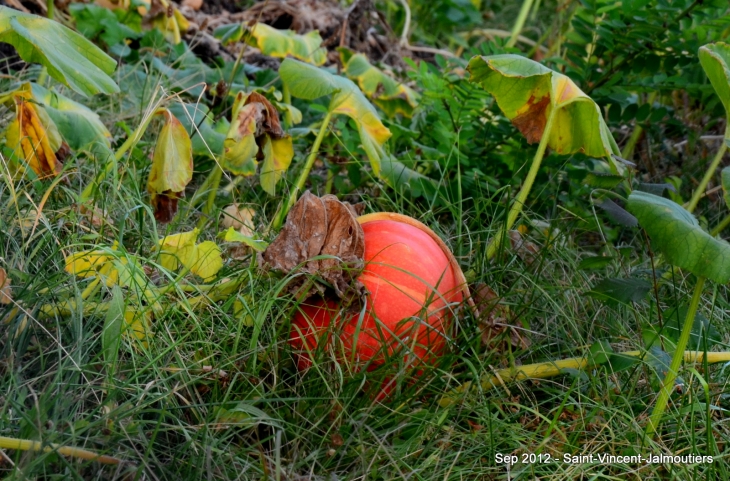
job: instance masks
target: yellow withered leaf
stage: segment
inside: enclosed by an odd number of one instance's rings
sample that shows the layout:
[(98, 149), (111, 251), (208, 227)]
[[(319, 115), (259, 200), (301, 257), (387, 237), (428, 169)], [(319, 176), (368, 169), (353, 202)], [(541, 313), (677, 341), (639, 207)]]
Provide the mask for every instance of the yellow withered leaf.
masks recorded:
[(192, 231), (167, 236), (160, 241), (161, 250), (160, 263), (163, 267), (169, 270), (176, 270), (182, 265), (193, 273), (206, 280), (212, 279), (223, 266), (220, 248), (213, 241), (205, 241), (199, 244), (195, 244), (200, 230), (196, 228)]
[(12, 298), (11, 281), (6, 272), (4, 268), (0, 268), (0, 304), (9, 304), (13, 302)]
[(212, 241), (205, 241), (196, 246), (196, 258), (195, 262), (191, 268), (192, 272), (205, 280), (211, 280), (223, 266), (223, 261), (221, 255), (221, 249)]
[(123, 330), (123, 334), (130, 338), (138, 340), (147, 349), (149, 345), (148, 340), (152, 335), (152, 313), (149, 311), (142, 312), (135, 309), (127, 309), (124, 313), (125, 326)]
[(257, 23), (249, 29), (248, 42), (253, 46), (259, 48), (264, 55), (280, 58), (291, 56), (298, 59), (318, 66), (324, 64), (326, 60), (326, 49), (321, 46), (322, 38), (317, 30), (311, 31), (304, 35), (300, 35), (291, 30), (279, 30), (262, 23)]
[[(62, 165), (55, 154), (61, 144), (60, 137), (55, 126), (45, 112), (39, 114), (43, 108), (33, 103), (27, 99), (25, 94), (14, 95), (16, 115), (6, 131), (6, 141), (8, 146), (14, 150), (16, 159), (21, 164), (16, 167), (21, 171), (25, 171), (28, 165), (39, 178), (59, 175), (62, 169)], [(52, 147), (56, 143), (56, 150)]]
[(223, 213), (221, 217), (221, 225), (225, 228), (233, 228), (247, 236), (253, 236), (255, 225), (254, 218), (256, 214), (254, 209), (249, 207), (245, 207), (241, 204), (232, 204), (223, 209)]
[(347, 49), (340, 48), (340, 55), (344, 68), (342, 72), (351, 79), (356, 81), (363, 92), (390, 117), (398, 113), (411, 117), (418, 103), (420, 97), (418, 93), (404, 84), (395, 80), (376, 67), (370, 64), (366, 56), (359, 53), (355, 54)]
[(259, 150), (256, 140), (257, 127), (264, 119), (265, 106), (257, 102), (248, 104), (244, 104), (246, 97), (239, 93), (234, 104), (232, 120), (228, 133), (224, 142), (224, 151), (221, 161), (221, 167), (237, 175), (249, 176), (255, 174), (257, 165), (256, 156)]
[(264, 156), (264, 161), (261, 168), (260, 178), (260, 182), (263, 189), (272, 196), (276, 194), (276, 186), (278, 182), (289, 167), (293, 158), (294, 154), (293, 146), (291, 137), (287, 136), (280, 139), (273, 139), (266, 136), (262, 149)]
[(75, 253), (67, 257), (65, 263), (65, 271), (73, 275), (84, 278), (94, 277), (98, 277), (109, 287), (119, 284), (122, 285), (129, 285), (134, 275), (126, 268), (129, 262), (126, 256), (118, 256), (114, 253), (118, 248), (118, 244), (116, 241), (110, 249), (99, 249), (83, 251)]
[(192, 231), (170, 235), (163, 238), (159, 243), (161, 248), (160, 263), (166, 269), (173, 271), (178, 269), (180, 265), (191, 266), (195, 260), (195, 245), (199, 231), (197, 228)]
[(161, 130), (156, 143), (147, 188), (150, 195), (155, 217), (160, 222), (169, 222), (174, 216), (177, 210), (178, 199), (183, 195), (186, 185), (192, 180), (193, 168), (193, 159), (192, 142), (185, 128), (175, 116), (168, 110), (164, 110), (165, 122)]

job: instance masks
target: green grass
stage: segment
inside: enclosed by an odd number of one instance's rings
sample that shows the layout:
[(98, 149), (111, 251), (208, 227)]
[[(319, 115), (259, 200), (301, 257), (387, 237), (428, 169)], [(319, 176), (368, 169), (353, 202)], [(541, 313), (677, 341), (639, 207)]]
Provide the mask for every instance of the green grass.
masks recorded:
[[(355, 195), (367, 202), (367, 212), (394, 211), (413, 216), (429, 226), (451, 245), (471, 283), (484, 282), (498, 292), (509, 310), (505, 320), (531, 341), (528, 348), (509, 345), (509, 330), (489, 344), (483, 344), (480, 321), (465, 309), (458, 312), (448, 353), (419, 379), (391, 367), (367, 372), (351, 370), (328, 351), (318, 351), (314, 368), (298, 373), (287, 342), (295, 301), (279, 294), (286, 280), (258, 269), (255, 257), (229, 258), (216, 279), (236, 281), (237, 289), (211, 302), (192, 302), (195, 296), (217, 296), (191, 275), (183, 278), (159, 268), (156, 243), (164, 234), (191, 230), (199, 220), (201, 205), (190, 206), (191, 214), (168, 226), (155, 225), (145, 187), (154, 135), (150, 132), (105, 180), (94, 197), (96, 207), (105, 210), (111, 223), (96, 227), (77, 212), (75, 198), (103, 167), (81, 156), (66, 160), (64, 179), (49, 192), (50, 182), (35, 184), (9, 177), (4, 156), (0, 163), (0, 262), (13, 280), (14, 305), (0, 307), (0, 436), (37, 440), (47, 445), (75, 446), (125, 460), (116, 467), (49, 453), (0, 450), (0, 475), (9, 479), (282, 479), (444, 480), (477, 479), (730, 479), (725, 463), (730, 429), (726, 419), (728, 374), (726, 366), (695, 366), (680, 373), (685, 387), (673, 396), (657, 439), (645, 439), (644, 430), (660, 385), (655, 357), (616, 372), (608, 364), (585, 372), (569, 371), (555, 378), (509, 384), (486, 391), (475, 388), (449, 408), (437, 402), (454, 388), (506, 367), (585, 355), (592, 344), (607, 339), (616, 351), (644, 349), (643, 333), (660, 322), (654, 292), (638, 303), (612, 305), (586, 295), (602, 278), (635, 275), (652, 281), (652, 266), (642, 237), (627, 229), (615, 243), (604, 243), (578, 216), (554, 207), (549, 230), (559, 229), (550, 239), (527, 219), (540, 220), (540, 214), (526, 210), (522, 223), (528, 227), (526, 238), (541, 248), (531, 263), (509, 249), (488, 264), (485, 248), (506, 213), (507, 202), (501, 193), (456, 194), (436, 204), (402, 195), (374, 180)], [(92, 281), (64, 273), (65, 257), (79, 251), (111, 246), (116, 241), (149, 268), (148, 277), (166, 292), (158, 309), (138, 300), (146, 285), (123, 289), (124, 301), (154, 315), (147, 347), (129, 336), (123, 338), (117, 357), (105, 354), (103, 336), (113, 290), (102, 285), (81, 298)], [(715, 456), (714, 464), (563, 464), (563, 453), (574, 455), (690, 454)], [(152, 78), (134, 95), (116, 96), (94, 105), (110, 126), (120, 121), (133, 130), (150, 102)], [(253, 180), (246, 179), (216, 197), (216, 208), (240, 201), (256, 207), (260, 232), (268, 225), (281, 198), (269, 199)], [(700, 309), (720, 333), (714, 350), (730, 350), (730, 332), (723, 322), (729, 309), (726, 286), (707, 286)], [(695, 280), (659, 265), (659, 306), (662, 311), (688, 301)], [(495, 463), (495, 456), (531, 454), (551, 455), (556, 462), (506, 466)], [(599, 252), (617, 257), (603, 270), (579, 270), (579, 260)], [(535, 191), (535, 195), (552, 195), (557, 206), (562, 176), (554, 171)], [(181, 211), (204, 180), (210, 164), (196, 163), (196, 176)], [(383, 381), (397, 378), (394, 392), (383, 401), (375, 400)], [(210, 220), (199, 240), (218, 240), (218, 220)], [(118, 125), (116, 146), (126, 138)], [(355, 152), (345, 162), (362, 162)], [(286, 180), (292, 183), (300, 162)], [(615, 247), (633, 246), (620, 255)], [(305, 140), (296, 150), (306, 152)]]

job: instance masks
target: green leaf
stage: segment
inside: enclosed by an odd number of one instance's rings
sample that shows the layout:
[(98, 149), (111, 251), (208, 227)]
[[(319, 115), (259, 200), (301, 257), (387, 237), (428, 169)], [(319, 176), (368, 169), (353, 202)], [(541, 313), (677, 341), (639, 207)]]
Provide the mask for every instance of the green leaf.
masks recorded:
[[(687, 350), (708, 350), (716, 344), (722, 342), (722, 337), (718, 330), (711, 324), (710, 320), (700, 313), (696, 313), (693, 324)], [(663, 313), (664, 322), (664, 335), (676, 343), (680, 336), (682, 324), (686, 318), (688, 307), (687, 305), (683, 305), (678, 308), (673, 308)], [(708, 341), (706, 344), (705, 339)]]
[(116, 61), (110, 57), (83, 36), (54, 21), (38, 16), (21, 12), (4, 6), (0, 6), (0, 41), (13, 45), (21, 58), (27, 62), (40, 64), (46, 67), (50, 76), (80, 93), (88, 96), (100, 93), (116, 93), (120, 89), (109, 76), (116, 68)]
[(470, 81), (478, 83), (494, 97), (502, 112), (524, 134), (529, 143), (540, 142), (546, 125), (548, 116), (552, 109), (558, 109), (548, 143), (549, 147), (559, 154), (569, 154), (580, 152), (593, 157), (607, 157), (613, 153), (619, 155), (619, 150), (601, 114), (600, 108), (593, 100), (580, 90), (570, 78), (529, 59), (513, 54), (488, 56), (474, 56), (469, 63)]
[(33, 82), (30, 86), (34, 100), (43, 104), (46, 111), (55, 124), (63, 138), (73, 150), (82, 149), (97, 141), (109, 147), (111, 134), (96, 113), (85, 106), (70, 99), (54, 91), (49, 90)]
[(655, 248), (665, 256), (670, 263), (687, 270), (698, 276), (706, 277), (722, 284), (730, 282), (730, 245), (711, 236), (700, 227), (698, 221), (689, 212), (670, 200), (647, 193), (635, 191), (630, 195), (627, 207), (630, 212), (637, 217), (640, 225), (646, 230)]
[(263, 252), (269, 244), (267, 242), (247, 236), (238, 231), (234, 227), (230, 227), (224, 234), (224, 240), (227, 242), (236, 242), (245, 244), (251, 247), (258, 252)]
[(236, 23), (232, 24), (228, 24), (222, 25), (216, 28), (213, 33), (213, 36), (221, 41), (222, 44), (226, 45), (235, 42), (239, 41), (243, 37), (244, 29), (242, 23)]
[(213, 116), (206, 105), (199, 104), (175, 103), (168, 108), (185, 128), (192, 140), (193, 153), (196, 155), (202, 155), (213, 158), (223, 152), (225, 135), (218, 130), (220, 123), (216, 124), (213, 123)]
[(124, 323), (125, 304), (124, 299), (124, 295), (121, 289), (117, 284), (112, 287), (112, 297), (108, 304), (108, 309), (106, 314), (102, 336), (102, 347), (105, 363), (108, 367), (111, 377), (115, 374), (118, 359), (118, 355)]
[(612, 263), (617, 258), (612, 256), (590, 256), (582, 259), (578, 265), (578, 270), (598, 270), (603, 269)]
[(699, 56), (700, 62), (715, 91), (720, 99), (726, 110), (726, 114), (730, 119), (730, 45), (722, 42), (718, 42), (700, 47), (699, 52)]
[(589, 350), (588, 358), (591, 364), (598, 365), (606, 363), (611, 355), (615, 352), (614, 351), (607, 340), (600, 340), (592, 345)]
[(380, 175), (381, 162), (384, 156), (383, 146), (392, 134), (383, 124), (374, 108), (365, 97), (360, 90), (351, 80), (332, 74), (327, 71), (302, 62), (287, 58), (281, 64), (279, 72), (283, 82), (287, 84), (293, 96), (307, 100), (313, 100), (322, 96), (333, 95), (330, 105), (330, 112), (337, 114), (344, 114), (353, 119), (357, 125), (362, 145), (370, 161), (375, 175)]
[(610, 305), (618, 303), (627, 304), (641, 301), (652, 288), (652, 284), (645, 280), (633, 278), (621, 279), (615, 278), (601, 280), (592, 290), (588, 292), (590, 296), (601, 300)]
[(222, 168), (236, 175), (250, 176), (255, 174), (258, 163), (256, 159), (259, 149), (255, 136), (258, 124), (262, 121), (264, 108), (261, 104), (255, 103), (244, 105), (245, 96), (239, 93), (233, 107), (232, 121), (224, 142), (224, 150), (220, 162)]

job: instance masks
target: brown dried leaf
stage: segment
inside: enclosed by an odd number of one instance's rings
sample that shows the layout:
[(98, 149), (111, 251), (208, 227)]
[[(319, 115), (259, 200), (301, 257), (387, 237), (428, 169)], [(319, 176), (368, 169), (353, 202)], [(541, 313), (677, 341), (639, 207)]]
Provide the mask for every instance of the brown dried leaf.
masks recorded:
[(245, 137), (254, 131), (254, 137), (260, 136), (263, 132), (263, 128), (262, 124), (265, 119), (266, 106), (260, 103), (251, 103), (247, 100), (244, 107), (240, 109), (238, 116), (239, 122), (238, 133), (240, 137)]
[(168, 223), (173, 219), (177, 211), (178, 202), (181, 194), (169, 190), (159, 194), (151, 194), (150, 201), (154, 211), (154, 218), (161, 223)]
[[(292, 208), (281, 232), (263, 253), (260, 259), (262, 265), (288, 274), (300, 266), (299, 271), (315, 276), (331, 286), (336, 296), (348, 302), (355, 309), (364, 292), (364, 287), (356, 279), (363, 267), (364, 245), (364, 233), (356, 218), (358, 209), (348, 203), (340, 202), (333, 194), (320, 198), (307, 191)], [(286, 289), (302, 301), (316, 292), (324, 293), (326, 286), (316, 280), (299, 278), (293, 280)], [(318, 256), (332, 256), (336, 258), (312, 259)]]
[(183, 0), (182, 2), (182, 6), (185, 6), (197, 11), (198, 10), (200, 10), (203, 4), (203, 0)]
[(256, 92), (252, 92), (247, 98), (244, 105), (255, 104), (259, 104), (261, 107), (262, 121), (257, 120), (257, 128), (256, 137), (264, 133), (269, 134), (272, 138), (277, 139), (283, 138), (286, 134), (281, 127), (279, 116), (277, 110), (269, 101), (266, 97)]
[(526, 105), (527, 109), (512, 119), (513, 124), (526, 138), (529, 143), (536, 143), (540, 141), (546, 125), (547, 119), (547, 108), (550, 103), (550, 95), (546, 95), (538, 100), (531, 96)]
[(2, 268), (0, 268), (0, 304), (9, 304), (13, 302), (12, 297), (11, 283), (11, 279), (7, 275), (6, 271)]
[(96, 206), (92, 204), (81, 204), (79, 207), (79, 211), (81, 215), (85, 216), (86, 218), (92, 226), (98, 228), (105, 224), (113, 225), (113, 222), (109, 219), (107, 211)]

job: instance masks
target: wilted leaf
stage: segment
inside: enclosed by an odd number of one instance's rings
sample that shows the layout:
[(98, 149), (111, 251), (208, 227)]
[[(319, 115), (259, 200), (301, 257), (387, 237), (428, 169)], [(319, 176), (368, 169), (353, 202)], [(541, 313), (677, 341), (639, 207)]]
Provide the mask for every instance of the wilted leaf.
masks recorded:
[(213, 278), (218, 271), (223, 267), (223, 262), (220, 248), (212, 241), (204, 241), (196, 246), (196, 259), (191, 268), (192, 272), (207, 281)]
[(318, 66), (324, 64), (326, 60), (326, 49), (321, 46), (322, 39), (318, 31), (313, 30), (304, 35), (300, 35), (291, 30), (279, 30), (259, 22), (252, 26), (246, 27), (240, 24), (223, 25), (215, 30), (214, 35), (225, 44), (237, 41), (243, 38), (251, 45), (261, 50), (262, 54), (278, 58), (284, 58), (291, 56), (298, 59)]
[(151, 0), (147, 2), (143, 0), (143, 3), (149, 3), (149, 7), (147, 16), (145, 22), (155, 28), (159, 29), (170, 43), (177, 45), (182, 41), (181, 34), (186, 32), (189, 27), (189, 23), (176, 7), (167, 0)]
[(695, 217), (673, 201), (647, 193), (635, 191), (630, 195), (627, 207), (630, 212), (634, 214), (651, 239), (652, 245), (666, 257), (667, 261), (677, 266), (688, 270), (698, 276), (706, 277), (722, 284), (730, 282), (730, 246), (727, 242), (718, 240), (712, 237), (701, 228)]
[(287, 58), (282, 63), (279, 70), (282, 81), (286, 83), (294, 97), (311, 100), (327, 95), (333, 95), (330, 107), (332, 113), (347, 115), (357, 123), (362, 145), (370, 160), (374, 173), (380, 175), (381, 160), (385, 154), (383, 150), (383, 144), (391, 137), (391, 132), (382, 123), (375, 109), (364, 96), (360, 90), (351, 80), (332, 74), (327, 71), (302, 62)]
[(210, 280), (223, 266), (220, 248), (213, 241), (205, 241), (199, 244), (195, 244), (200, 230), (196, 228), (192, 231), (167, 236), (158, 242), (161, 248), (160, 263), (163, 267), (169, 270), (177, 270), (181, 264), (193, 273), (206, 280)]
[(65, 272), (84, 278), (99, 277), (108, 288), (118, 284), (125, 286), (145, 284), (140, 277), (141, 270), (134, 259), (130, 264), (129, 256), (119, 256), (117, 252), (118, 246), (116, 241), (111, 248), (77, 252), (67, 257), (65, 263)]
[(0, 268), (0, 304), (9, 304), (13, 302), (12, 296), (11, 281), (6, 272), (4, 268)]
[(600, 203), (596, 205), (604, 210), (613, 221), (618, 224), (627, 227), (634, 227), (638, 225), (638, 220), (623, 208), (610, 199), (605, 199)]
[(409, 87), (387, 75), (379, 69), (371, 65), (366, 56), (360, 53), (354, 54), (348, 50), (341, 47), (340, 56), (344, 68), (343, 73), (352, 80), (356, 80), (362, 91), (389, 116), (393, 116), (398, 113), (411, 117), (415, 108), (417, 107), (420, 95)]
[(87, 96), (102, 93), (110, 94), (118, 92), (119, 88), (109, 76), (115, 70), (117, 62), (81, 35), (52, 20), (38, 16), (21, 12), (4, 6), (0, 6), (0, 41), (13, 45), (22, 59), (31, 63), (39, 63), (47, 68), (49, 75), (58, 81)]
[(276, 194), (276, 185), (290, 166), (294, 153), (291, 137), (286, 137), (279, 139), (274, 139), (266, 138), (262, 147), (264, 157), (264, 161), (261, 168), (260, 178), (260, 182), (263, 189), (272, 196)]
[(94, 142), (100, 141), (109, 147), (111, 135), (97, 114), (85, 106), (74, 101), (54, 91), (49, 90), (33, 82), (30, 86), (34, 100), (43, 104), (48, 114), (55, 124), (63, 138), (73, 150), (78, 150), (86, 147)]
[(26, 171), (25, 166), (29, 166), (38, 177), (56, 176), (62, 171), (62, 165), (56, 156), (56, 151), (61, 147), (61, 139), (55, 126), (42, 107), (29, 101), (26, 97), (28, 93), (20, 93), (14, 96), (16, 111), (15, 119), (10, 123), (5, 133), (7, 145), (14, 150), (16, 159), (24, 164), (19, 166), (21, 171)]
[(620, 152), (601, 114), (600, 109), (594, 101), (579, 89), (571, 79), (536, 62), (518, 55), (505, 54), (490, 56), (474, 56), (469, 63), (470, 80), (477, 83), (494, 96), (502, 112), (520, 130), (530, 143), (539, 142), (542, 137), (550, 110), (559, 108), (548, 141), (548, 147), (561, 154), (581, 152), (594, 157), (606, 157)]
[[(722, 42), (718, 42), (700, 47), (699, 52), (699, 56), (700, 62), (715, 91), (723, 104), (729, 121), (730, 121), (730, 45)], [(729, 126), (725, 134), (726, 142), (730, 140), (729, 136), (730, 130)]]
[(192, 144), (186, 130), (173, 114), (168, 110), (164, 110), (165, 122), (161, 130), (156, 143), (147, 188), (150, 195), (155, 217), (160, 222), (170, 222), (177, 211), (177, 202), (184, 192), (186, 186), (192, 180), (193, 164)]
[(502, 302), (502, 298), (498, 296), (494, 290), (484, 283), (479, 283), (469, 289), (473, 293), (473, 297), (481, 332), (481, 339), (484, 346), (495, 348), (500, 351), (505, 351), (509, 350), (509, 345), (494, 345), (494, 341), (499, 337), (507, 330), (509, 330), (509, 336), (504, 340), (515, 347), (526, 349), (530, 347), (530, 342), (519, 330), (514, 328), (509, 321), (510, 315), (510, 311), (508, 306)]
[(124, 313), (125, 328), (124, 326), (123, 334), (130, 338), (138, 340), (146, 349), (149, 346), (148, 341), (152, 334), (152, 315), (151, 311), (141, 311), (134, 309), (127, 309)]
[(239, 231), (237, 231), (231, 226), (226, 232), (223, 239), (227, 242), (233, 242), (242, 243), (252, 248), (258, 252), (262, 252), (270, 245), (266, 242), (244, 234)]
[(243, 94), (239, 93), (234, 104), (232, 121), (227, 135), (224, 142), (224, 151), (221, 160), (221, 167), (237, 175), (249, 176), (255, 174), (257, 164), (256, 157), (260, 148), (256, 142), (257, 125), (264, 120), (265, 105), (258, 103), (245, 104)]
[[(260, 260), (263, 265), (287, 274), (296, 271), (320, 277), (333, 288), (337, 296), (356, 306), (365, 289), (356, 279), (363, 267), (364, 245), (364, 233), (356, 218), (358, 214), (354, 206), (340, 201), (333, 195), (326, 195), (320, 198), (306, 191), (288, 213), (285, 225), (276, 238), (263, 253)], [(315, 282), (313, 286), (309, 279), (299, 276), (291, 281), (287, 288), (291, 292), (301, 301), (318, 291), (323, 293), (325, 285)], [(319, 256), (328, 256), (323, 259), (313, 259)]]

